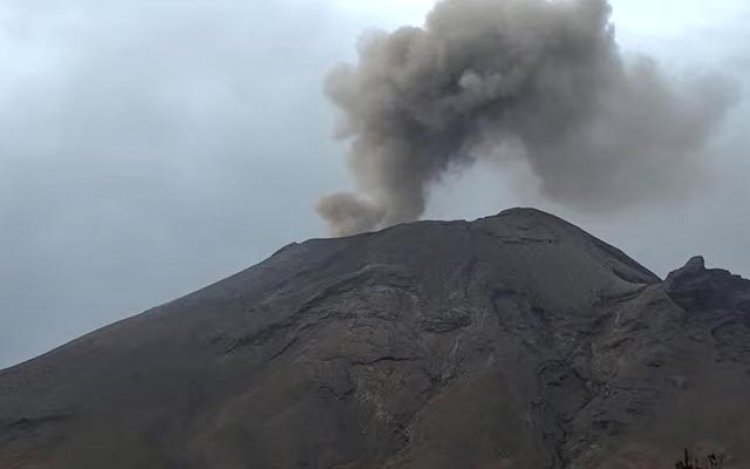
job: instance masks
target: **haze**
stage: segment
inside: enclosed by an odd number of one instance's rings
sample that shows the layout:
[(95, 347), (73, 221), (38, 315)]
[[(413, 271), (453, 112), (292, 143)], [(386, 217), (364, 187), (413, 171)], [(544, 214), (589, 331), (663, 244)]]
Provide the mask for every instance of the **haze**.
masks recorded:
[[(395, 28), (405, 23), (418, 24), (432, 2), (285, 0), (271, 2), (70, 0), (66, 2), (10, 0), (0, 6), (0, 206), (0, 367), (18, 363), (94, 329), (169, 300), (260, 261), (288, 242), (326, 235), (325, 227), (312, 209), (318, 195), (350, 187), (343, 147), (333, 139), (333, 111), (322, 93), (324, 78), (333, 65), (353, 58), (358, 35), (368, 27)], [(427, 209), (427, 218), (475, 218), (518, 205), (533, 205), (552, 211), (608, 240), (663, 276), (695, 254), (704, 254), (710, 263), (750, 276), (749, 161), (746, 155), (748, 106), (745, 100), (734, 110), (707, 152), (715, 162), (715, 179), (686, 200), (613, 215), (571, 211), (512, 188), (513, 180), (498, 182), (482, 164), (439, 187)], [(701, 68), (717, 70), (744, 85), (750, 77), (749, 5), (740, 1), (619, 1), (612, 1), (620, 45), (627, 51), (648, 52), (679, 73), (690, 74)]]

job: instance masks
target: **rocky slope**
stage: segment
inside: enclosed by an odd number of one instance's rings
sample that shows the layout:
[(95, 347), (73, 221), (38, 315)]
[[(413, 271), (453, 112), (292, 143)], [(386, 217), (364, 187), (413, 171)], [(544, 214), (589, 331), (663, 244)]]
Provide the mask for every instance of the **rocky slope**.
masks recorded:
[(725, 454), (729, 467), (750, 467), (750, 282), (723, 271), (706, 269), (698, 257), (663, 281), (619, 251), (550, 214), (518, 208), (477, 222), (422, 222), (346, 239), (312, 241), (287, 247), (259, 265), (198, 292), (82, 338), (31, 362), (0, 372), (0, 468), (530, 468), (672, 468), (686, 446)]

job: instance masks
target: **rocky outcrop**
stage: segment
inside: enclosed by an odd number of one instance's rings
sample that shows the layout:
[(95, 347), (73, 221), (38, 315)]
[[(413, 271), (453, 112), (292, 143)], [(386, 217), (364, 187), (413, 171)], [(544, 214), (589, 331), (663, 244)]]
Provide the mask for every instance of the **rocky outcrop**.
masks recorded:
[(193, 294), (87, 336), (35, 360), (0, 373), (0, 468), (113, 468), (369, 468), (671, 468), (687, 446), (723, 454), (728, 467), (747, 467), (750, 453), (750, 282), (723, 271), (706, 269), (703, 260), (696, 258), (663, 281), (616, 249), (552, 215), (529, 209), (517, 209), (475, 222), (422, 222), (346, 239), (314, 240), (285, 248), (262, 264)]

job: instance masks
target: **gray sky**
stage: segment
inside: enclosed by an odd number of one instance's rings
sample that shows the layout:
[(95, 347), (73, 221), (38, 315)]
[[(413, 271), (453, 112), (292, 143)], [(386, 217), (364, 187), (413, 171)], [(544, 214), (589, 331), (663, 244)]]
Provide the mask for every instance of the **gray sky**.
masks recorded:
[[(330, 67), (353, 57), (358, 33), (370, 27), (394, 28), (404, 23), (418, 24), (432, 2), (423, 0), (304, 0), (248, 1), (212, 0), (6, 0), (0, 4), (0, 244), (0, 368), (25, 360), (89, 331), (191, 291), (262, 260), (284, 244), (326, 234), (312, 207), (321, 194), (351, 187), (341, 146), (332, 139), (333, 114), (320, 89)], [(536, 205), (559, 214), (615, 244), (661, 275), (698, 253), (706, 255), (709, 263), (749, 276), (750, 200), (747, 122), (750, 112), (746, 101), (739, 105), (708, 153), (714, 165), (713, 184), (696, 191), (693, 198), (677, 205), (654, 204), (634, 212), (597, 217), (570, 211), (508, 189), (514, 184), (496, 168), (481, 165), (437, 188), (427, 216), (431, 218), (475, 218), (517, 205)], [(749, 5), (743, 0), (614, 0), (618, 37), (625, 51), (649, 52), (680, 74), (706, 68), (720, 70), (742, 83), (750, 83)]]

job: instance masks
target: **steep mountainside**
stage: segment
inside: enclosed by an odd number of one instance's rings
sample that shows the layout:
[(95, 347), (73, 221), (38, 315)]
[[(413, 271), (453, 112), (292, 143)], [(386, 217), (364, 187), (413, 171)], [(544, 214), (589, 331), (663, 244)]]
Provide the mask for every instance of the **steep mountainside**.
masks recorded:
[(686, 446), (724, 454), (729, 467), (750, 468), (750, 283), (725, 271), (707, 270), (698, 257), (663, 281), (616, 249), (557, 218), (535, 210), (517, 209), (475, 222), (422, 222), (346, 239), (314, 240), (285, 248), (261, 264), (203, 290), (87, 336), (28, 363), (0, 372), (0, 467), (5, 468), (484, 468), (672, 468)]

